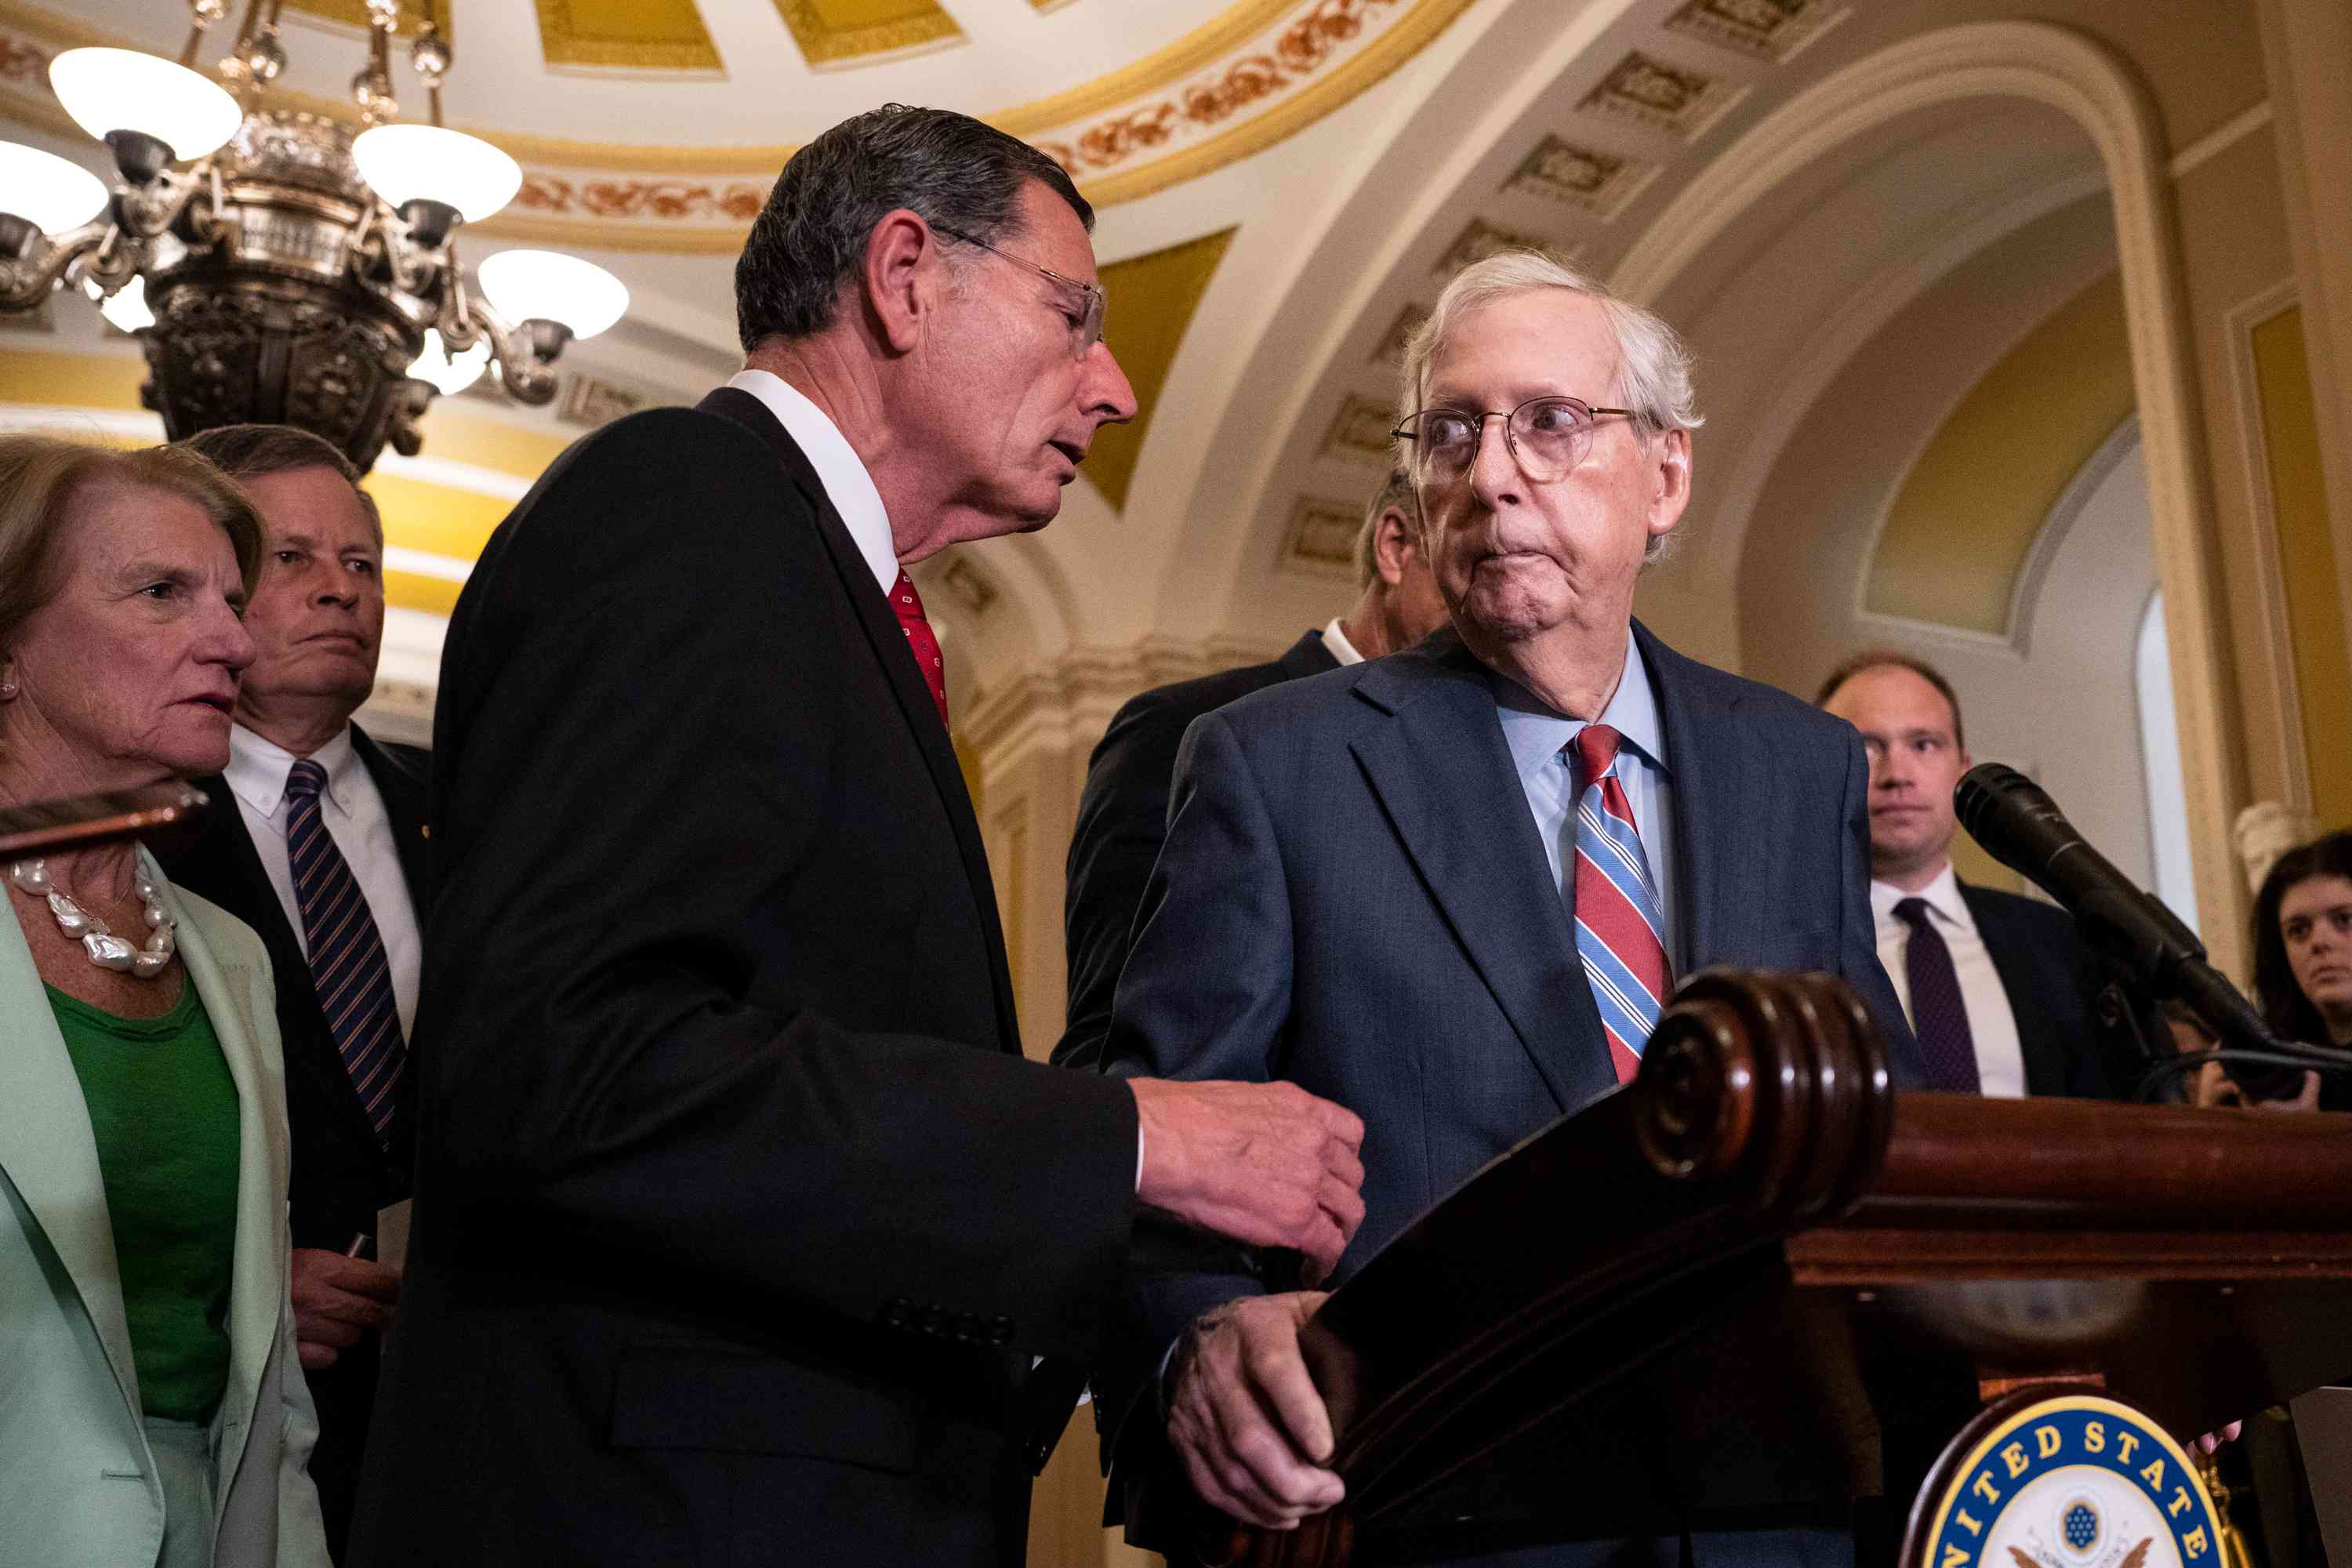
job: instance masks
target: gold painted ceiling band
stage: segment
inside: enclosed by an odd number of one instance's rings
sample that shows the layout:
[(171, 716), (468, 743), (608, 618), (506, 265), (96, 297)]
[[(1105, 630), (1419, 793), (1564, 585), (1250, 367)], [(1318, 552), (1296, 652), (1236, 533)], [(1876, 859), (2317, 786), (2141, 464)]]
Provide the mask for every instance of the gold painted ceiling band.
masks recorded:
[(1267, 148), (1307, 127), (1382, 80), (1421, 50), (1472, 4), (1474, 0), (1420, 0), (1413, 9), (1334, 70), (1256, 117), (1161, 159), (1119, 174), (1079, 183), (1082, 192), (1099, 207), (1140, 198), (1221, 169)]
[[(1141, 166), (1080, 184), (1082, 191), (1099, 207), (1134, 200), (1230, 165), (1305, 128), (1381, 80), (1419, 51), (1467, 7), (1473, 0), (1423, 0), (1335, 69), (1260, 115)], [(509, 211), (478, 226), (478, 233), (502, 239), (647, 253), (722, 254), (740, 247), (747, 224), (658, 229), (650, 226), (528, 216)], [(693, 163), (694, 149), (610, 148), (596, 144), (515, 136), (493, 138), (520, 159), (587, 165), (597, 172), (649, 168), (719, 175), (739, 171), (722, 154), (747, 150), (712, 149), (707, 162)], [(103, 41), (85, 28), (65, 27), (61, 20), (17, 0), (0, 0), (0, 20), (78, 34), (90, 41)], [(70, 134), (71, 120), (46, 99), (17, 100), (18, 117)], [(356, 112), (348, 103), (282, 92), (279, 100), (349, 121)], [(1244, 10), (1279, 11), (1292, 0), (1244, 0), (1222, 22)], [(782, 147), (774, 162), (756, 166), (771, 176), (793, 148)], [(564, 158), (541, 160), (531, 148), (563, 149)], [(597, 165), (596, 155), (634, 153)], [(1006, 115), (991, 121), (1013, 132)]]
[[(1301, 0), (1237, 0), (1228, 10), (1150, 56), (1067, 91), (1027, 102), (983, 118), (1011, 134), (1024, 137), (1091, 116), (1125, 101), (1168, 87), (1268, 30), (1282, 13), (1298, 5)], [(476, 132), (521, 162), (619, 171), (774, 174), (797, 148), (797, 143), (652, 147), (548, 137), (525, 132)], [(24, 0), (0, 0), (0, 20), (25, 27), (63, 46), (140, 47)], [(273, 88), (273, 100), (288, 107), (355, 122), (357, 110), (346, 100)]]

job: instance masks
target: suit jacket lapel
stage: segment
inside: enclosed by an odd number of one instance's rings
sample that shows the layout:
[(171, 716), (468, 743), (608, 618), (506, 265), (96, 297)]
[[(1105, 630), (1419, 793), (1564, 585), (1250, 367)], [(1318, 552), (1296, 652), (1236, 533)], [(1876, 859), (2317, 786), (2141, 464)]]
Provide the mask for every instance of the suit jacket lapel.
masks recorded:
[(1666, 647), (1636, 621), (1633, 629), (1657, 696), (1674, 795), (1674, 897), (1678, 906), (1675, 969), (1677, 979), (1705, 966), (1725, 952), (1754, 950), (1764, 903), (1753, 898), (1725, 900), (1721, 889), (1769, 887), (1768, 845), (1763, 836), (1743, 829), (1743, 816), (1764, 794), (1751, 779), (1749, 749), (1740, 742), (1736, 699), (1725, 703), (1685, 658)]
[(2068, 1093), (2066, 1065), (2058, 1025), (2042, 1009), (2040, 978), (2032, 970), (2003, 912), (1978, 889), (1955, 879), (2005, 994), (2020, 1043), (2029, 1096), (2063, 1096)]
[(1352, 751), (1432, 894), (1563, 1111), (1616, 1085), (1606, 1041), (1566, 914), (1496, 715), (1483, 666), (1450, 638), (1444, 649), (1387, 660), (1357, 686), (1357, 692), (1391, 715), (1349, 742)]
[[(282, 1296), (288, 1266), (285, 1218), (279, 1197), (286, 1190), (290, 1161), (284, 1129), (282, 1068), (275, 1052), (264, 1052), (264, 1043), (276, 1037), (275, 1021), (257, 1016), (257, 1008), (275, 1009), (256, 972), (216, 954), (210, 935), (216, 917), (191, 904), (167, 884), (166, 900), (179, 920), (179, 953), (214, 1029), (239, 1100), (239, 1167), (232, 1285), (227, 1323), (230, 1344), (229, 1375), (217, 1415), (219, 1497), (225, 1501), (248, 1443), (261, 1382), (284, 1317)], [(142, 848), (142, 869), (160, 880), (163, 875)]]
[(387, 752), (354, 724), (351, 729), (354, 749), (366, 768), (383, 804), (414, 910), (421, 927), (424, 921), (430, 890), (428, 877), (429, 843), (425, 836), (428, 783), (404, 760)]
[(1005, 950), (983, 843), (950, 739), (912, 656), (907, 651), (905, 636), (810, 463), (764, 404), (740, 389), (723, 388), (707, 396), (700, 408), (735, 420), (763, 438), (815, 510), (817, 531), (842, 580), (845, 592), (922, 753), (958, 843), (989, 957), (998, 1017), (1000, 1047), (1015, 1055), (1022, 1050)]
[(68, 1273), (96, 1331), (128, 1410), (136, 1413), (141, 1407), (119, 1269), (93, 1132), (80, 1085), (11, 900), (0, 921), (0, 1013), (12, 1037), (0, 1069), (0, 1176), (13, 1185)]
[(309, 968), (297, 935), (256, 848), (237, 800), (226, 778), (216, 775), (198, 782), (212, 802), (200, 838), (183, 855), (187, 881), (196, 883), (195, 868), (201, 860), (212, 861), (203, 884), (223, 890), (222, 906), (254, 929), (270, 957), (279, 998), (299, 1017), (305, 1007), (317, 1017), (316, 1028), (300, 1031), (323, 1047), (283, 1051), (290, 1070), (303, 1073), (346, 1123), (350, 1137), (373, 1142), (375, 1132), (311, 994)]

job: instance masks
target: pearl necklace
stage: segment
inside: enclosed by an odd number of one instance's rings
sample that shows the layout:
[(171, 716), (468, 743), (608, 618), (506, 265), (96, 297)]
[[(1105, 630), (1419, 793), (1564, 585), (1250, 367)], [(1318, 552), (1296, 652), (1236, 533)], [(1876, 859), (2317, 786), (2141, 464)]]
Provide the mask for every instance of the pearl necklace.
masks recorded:
[(168, 966), (175, 952), (175, 920), (162, 904), (158, 884), (141, 874), (135, 888), (144, 905), (144, 920), (151, 931), (142, 950), (113, 933), (103, 921), (88, 913), (74, 900), (55, 887), (43, 859), (37, 858), (12, 863), (8, 873), (11, 883), (24, 894), (45, 899), (62, 932), (81, 943), (90, 963), (98, 967), (143, 979), (153, 977)]

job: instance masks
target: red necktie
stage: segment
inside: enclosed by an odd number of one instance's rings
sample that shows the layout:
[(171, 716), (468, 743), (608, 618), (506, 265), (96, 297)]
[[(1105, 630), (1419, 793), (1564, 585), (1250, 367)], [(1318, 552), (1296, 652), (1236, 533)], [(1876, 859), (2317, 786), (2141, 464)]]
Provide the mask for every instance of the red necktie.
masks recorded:
[(940, 645), (924, 612), (920, 598), (908, 574), (902, 569), (890, 591), (892, 605), (944, 726), (948, 723), (948, 707)]

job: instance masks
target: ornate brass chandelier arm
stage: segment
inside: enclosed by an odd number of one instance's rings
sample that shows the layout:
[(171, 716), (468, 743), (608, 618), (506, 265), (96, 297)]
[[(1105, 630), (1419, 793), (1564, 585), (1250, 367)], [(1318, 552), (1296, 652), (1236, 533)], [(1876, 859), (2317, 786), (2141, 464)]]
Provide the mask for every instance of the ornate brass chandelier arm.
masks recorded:
[(0, 255), (0, 310), (23, 311), (36, 309), (47, 300), (69, 268), (96, 255), (116, 231), (110, 221), (102, 219), (44, 240), (36, 233), (37, 244), (22, 257)]
[(551, 322), (526, 321), (509, 328), (500, 323), (486, 304), (476, 301), (475, 307), (480, 325), (489, 343), (505, 393), (519, 403), (539, 406), (552, 402), (559, 382), (551, 364), (566, 335)]

